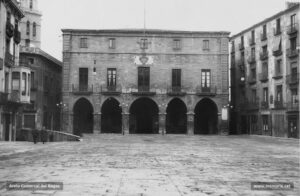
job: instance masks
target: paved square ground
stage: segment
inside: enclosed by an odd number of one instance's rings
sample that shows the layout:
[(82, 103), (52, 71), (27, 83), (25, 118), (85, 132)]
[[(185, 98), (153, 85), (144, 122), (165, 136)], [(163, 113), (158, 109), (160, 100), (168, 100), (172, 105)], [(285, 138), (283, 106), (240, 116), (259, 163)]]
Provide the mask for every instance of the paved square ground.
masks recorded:
[[(0, 195), (53, 195), (57, 196), (64, 195), (90, 195), (149, 196), (220, 195), (300, 195), (299, 170), (299, 140), (258, 136), (201, 136), (171, 135), (105, 135), (86, 136), (82, 142), (62, 142), (42, 144), (35, 144), (27, 142), (0, 142)], [(62, 191), (9, 191), (5, 189), (6, 181), (37, 182), (63, 182), (64, 186)], [(293, 190), (285, 191), (252, 191), (249, 184), (256, 181), (269, 182), (292, 182), (295, 186)]]

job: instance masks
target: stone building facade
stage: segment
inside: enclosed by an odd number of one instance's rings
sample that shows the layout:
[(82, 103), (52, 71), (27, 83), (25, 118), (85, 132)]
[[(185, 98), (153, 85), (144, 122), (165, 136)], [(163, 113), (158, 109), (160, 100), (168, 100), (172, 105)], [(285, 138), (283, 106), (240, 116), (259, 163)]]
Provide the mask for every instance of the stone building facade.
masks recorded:
[(20, 109), (24, 104), (28, 104), (30, 99), (30, 68), (19, 64), (19, 45), (21, 41), (20, 24), (20, 19), (25, 17), (16, 0), (0, 0), (0, 140), (11, 141), (16, 140), (17, 127), (20, 114)]
[(228, 105), (228, 48), (229, 32), (207, 32), (133, 29), (98, 30), (63, 29), (63, 131), (79, 135), (83, 133), (158, 133), (163, 134), (167, 133), (190, 134), (216, 134), (221, 132), (222, 127), (221, 110)]
[(300, 18), (299, 3), (293, 4), (292, 2), (285, 10), (270, 17), (231, 37), (230, 65), (231, 75), (231, 104), (233, 107), (231, 111), (231, 129), (240, 134), (255, 134), (299, 138), (299, 40), (299, 24)]

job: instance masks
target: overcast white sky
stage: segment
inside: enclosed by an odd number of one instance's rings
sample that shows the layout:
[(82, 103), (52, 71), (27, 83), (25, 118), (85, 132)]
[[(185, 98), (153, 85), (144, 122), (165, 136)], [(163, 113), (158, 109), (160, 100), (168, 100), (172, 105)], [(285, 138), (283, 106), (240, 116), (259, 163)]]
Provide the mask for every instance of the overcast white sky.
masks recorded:
[[(286, 0), (145, 0), (146, 14), (146, 28), (182, 30), (217, 31), (230, 31), (233, 35), (252, 25), (285, 9), (285, 4)], [(144, 0), (38, 0), (39, 9), (42, 13), (42, 49), (57, 58), (61, 60), (62, 52), (62, 28), (100, 29), (137, 28), (143, 28), (144, 24)]]

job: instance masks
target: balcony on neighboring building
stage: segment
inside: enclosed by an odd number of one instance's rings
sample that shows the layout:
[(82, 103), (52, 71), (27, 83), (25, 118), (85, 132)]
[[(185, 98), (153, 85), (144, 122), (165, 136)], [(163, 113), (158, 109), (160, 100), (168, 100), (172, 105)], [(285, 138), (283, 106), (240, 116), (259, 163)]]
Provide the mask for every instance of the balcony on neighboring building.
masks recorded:
[(258, 110), (259, 108), (259, 101), (258, 100), (260, 99), (256, 98), (256, 100), (248, 101), (245, 102), (246, 111), (247, 110)]
[(196, 94), (199, 96), (216, 96), (217, 92), (217, 88), (216, 86), (206, 87), (199, 86), (197, 87), (196, 88)]
[(281, 100), (282, 101), (276, 100), (274, 102), (274, 109), (280, 109), (278, 110), (283, 109), (285, 109), (285, 105), (283, 101)]
[(287, 27), (287, 34), (291, 36), (294, 35), (298, 35), (296, 33), (298, 32), (298, 28), (299, 28), (297, 23), (293, 23), (295, 24), (292, 24), (288, 26)]
[(299, 82), (299, 73), (294, 73), (296, 74), (291, 74), (286, 76), (286, 83), (290, 85), (298, 84)]
[(277, 79), (281, 79), (283, 76), (282, 72), (279, 72), (275, 70), (272, 78), (276, 80)]
[(255, 39), (251, 38), (248, 40), (250, 46), (256, 45), (255, 44)]
[(239, 50), (244, 50), (244, 45), (245, 44), (241, 43), (239, 45)]
[(101, 86), (101, 94), (106, 95), (120, 95), (122, 91), (121, 87), (117, 85), (108, 85), (110, 86), (103, 85), (105, 86)]
[(9, 38), (13, 37), (14, 33), (14, 27), (9, 20), (8, 22), (7, 20), (6, 25), (6, 34), (8, 38)]
[(249, 64), (253, 64), (257, 62), (256, 61), (255, 55), (250, 55), (247, 60), (247, 61)]
[(268, 109), (269, 107), (269, 102), (267, 101), (262, 101), (261, 104), (261, 109)]
[(274, 36), (280, 35), (281, 33), (281, 28), (273, 28), (273, 32)]
[(282, 55), (282, 51), (281, 47), (276, 47), (278, 48), (273, 49), (273, 56), (277, 57), (278, 56)]
[(14, 32), (14, 40), (16, 44), (19, 44), (21, 40), (21, 32), (17, 29), (15, 29)]
[(261, 37), (260, 35), (261, 41), (263, 41), (267, 40), (267, 34), (265, 33), (261, 33)]
[(6, 92), (0, 92), (0, 105), (5, 105), (7, 103), (8, 99), (8, 93)]
[(268, 73), (266, 72), (261, 72), (263, 73), (259, 73), (259, 80), (262, 82), (267, 82), (268, 80)]
[(295, 49), (290, 48), (286, 50), (286, 54), (289, 58), (293, 58), (298, 56), (299, 54), (299, 49), (298, 51), (295, 47)]
[(72, 84), (72, 93), (75, 95), (89, 95), (93, 93), (93, 85), (82, 84), (76, 85)]
[(264, 60), (268, 59), (268, 51), (261, 51), (260, 54), (260, 60)]
[(183, 87), (179, 86), (170, 86), (172, 87), (168, 87), (167, 92), (168, 95), (171, 96), (182, 96), (186, 95), (186, 93)]
[(5, 57), (5, 66), (9, 67), (10, 68), (14, 66), (14, 56), (12, 55), (7, 51), (6, 50)]
[(298, 111), (299, 113), (299, 102), (297, 101), (298, 102), (292, 101), (291, 101), (287, 103), (287, 111), (290, 112), (297, 112)]
[(133, 88), (131, 89), (131, 93), (132, 95), (141, 96), (152, 96), (156, 94), (156, 91), (150, 88), (150, 86), (138, 86), (137, 88)]
[(252, 85), (256, 83), (257, 82), (256, 79), (256, 74), (255, 76), (251, 75), (249, 77), (248, 75), (247, 82), (251, 85)]

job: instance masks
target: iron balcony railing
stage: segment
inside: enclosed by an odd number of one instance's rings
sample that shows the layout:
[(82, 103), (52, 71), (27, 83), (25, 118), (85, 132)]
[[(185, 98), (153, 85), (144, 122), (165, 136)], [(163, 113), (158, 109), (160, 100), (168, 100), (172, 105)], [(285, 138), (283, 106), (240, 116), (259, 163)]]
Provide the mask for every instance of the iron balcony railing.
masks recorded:
[(273, 56), (278, 56), (282, 55), (282, 52), (281, 48), (277, 48), (273, 50)]
[(10, 39), (14, 34), (14, 27), (9, 20), (8, 22), (7, 20), (6, 25), (6, 34)]
[(261, 51), (260, 54), (260, 60), (263, 60), (268, 59), (268, 51)]
[(268, 73), (266, 72), (262, 72), (264, 73), (259, 73), (259, 79), (261, 82), (265, 82), (268, 81)]
[(284, 109), (285, 107), (285, 103), (282, 101), (275, 100), (274, 103), (274, 109)]
[(170, 86), (172, 87), (168, 87), (167, 90), (167, 94), (170, 96), (182, 96), (186, 94), (186, 93), (183, 87), (179, 86)]
[(291, 35), (292, 34), (297, 33), (299, 28), (298, 25), (298, 23), (294, 23), (288, 26), (287, 27), (287, 34)]
[(299, 54), (299, 50), (298, 50), (295, 48), (296, 49), (290, 48), (286, 50), (286, 55), (290, 58), (297, 57)]
[(287, 103), (287, 110), (290, 111), (299, 111), (299, 102), (297, 102), (293, 101), (295, 102), (291, 101)]
[(255, 55), (250, 55), (247, 60), (249, 64), (254, 64), (256, 62), (256, 58)]
[(8, 93), (4, 92), (0, 92), (0, 105), (5, 105), (7, 103), (8, 99)]
[(261, 104), (261, 108), (264, 109), (268, 109), (269, 107), (269, 102), (267, 101), (262, 101)]
[(261, 41), (263, 41), (267, 40), (267, 34), (265, 33), (261, 33), (261, 37), (260, 35), (261, 39)]
[(200, 96), (215, 96), (217, 93), (217, 86), (213, 86), (207, 87), (199, 86), (197, 87), (196, 88), (196, 94)]
[(138, 86), (136, 90), (136, 88), (132, 88), (131, 93), (134, 95), (142, 95), (140, 96), (145, 95), (150, 95), (148, 96), (153, 95), (157, 94), (156, 93), (156, 92), (151, 90), (150, 86)]
[(297, 74), (291, 74), (286, 76), (286, 80), (287, 84), (295, 84), (299, 83), (299, 73), (295, 73)]
[(106, 86), (101, 86), (101, 94), (108, 95), (117, 95), (121, 94), (122, 90), (120, 86), (116, 85), (108, 85), (110, 86), (104, 85)]
[(72, 93), (74, 94), (81, 95), (85, 95), (92, 94), (93, 92), (93, 85), (89, 85), (83, 84), (76, 85), (72, 84)]

